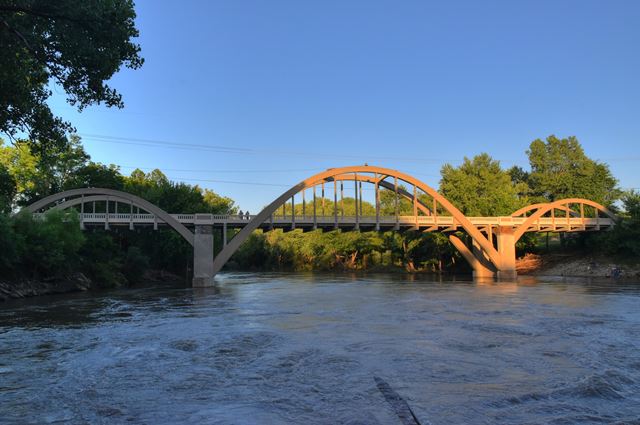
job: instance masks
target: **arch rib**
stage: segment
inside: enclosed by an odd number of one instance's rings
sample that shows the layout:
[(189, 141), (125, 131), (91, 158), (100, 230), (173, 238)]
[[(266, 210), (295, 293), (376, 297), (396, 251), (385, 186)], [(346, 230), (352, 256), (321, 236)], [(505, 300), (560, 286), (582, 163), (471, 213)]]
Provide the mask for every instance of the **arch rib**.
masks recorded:
[(281, 195), (258, 214), (240, 231), (214, 259), (214, 274), (220, 271), (224, 265), (232, 255), (249, 236), (255, 230), (264, 222), (281, 206), (295, 194), (309, 187), (313, 186), (320, 181), (344, 174), (357, 173), (376, 173), (387, 176), (392, 176), (418, 188), (431, 197), (453, 216), (456, 221), (478, 244), (486, 253), (491, 261), (497, 265), (501, 265), (501, 256), (490, 241), (452, 204), (434, 189), (422, 182), (408, 175), (395, 170), (372, 166), (353, 166), (349, 167), (333, 168), (317, 174), (295, 185)]
[[(62, 210), (85, 203), (85, 204), (93, 202), (112, 201), (125, 202), (129, 205), (129, 200), (118, 196), (110, 195), (94, 195), (81, 198), (75, 198), (63, 201), (63, 202), (53, 205), (50, 209)], [(139, 205), (134, 204), (132, 205), (139, 207)]]
[(617, 217), (608, 209), (602, 205), (593, 201), (581, 198), (569, 198), (565, 199), (559, 200), (545, 204), (537, 204), (537, 210), (532, 215), (527, 218), (528, 219), (514, 230), (514, 239), (516, 243), (528, 229), (541, 217), (548, 212), (554, 209), (569, 210), (569, 204), (582, 204), (591, 206), (602, 212), (613, 220), (617, 220)]
[[(94, 188), (85, 188), (81, 189), (74, 189), (58, 193), (44, 198), (32, 204), (24, 209), (32, 213), (36, 212), (55, 202), (72, 197), (86, 195), (101, 196), (113, 198), (131, 203), (135, 206), (141, 208), (158, 217), (175, 230), (192, 246), (194, 245), (194, 236), (191, 231), (165, 211), (153, 204), (135, 195), (125, 192), (112, 189)], [(77, 203), (74, 199), (65, 201), (59, 204), (54, 206), (54, 208), (67, 208), (83, 202), (81, 198)], [(87, 202), (85, 197), (84, 202)]]
[[(533, 204), (525, 206), (517, 210), (510, 215), (513, 217), (518, 217), (522, 215), (524, 215), (528, 212), (536, 210), (543, 208), (549, 204), (550, 203), (535, 203), (537, 204)], [(558, 207), (555, 209), (559, 209), (563, 210), (568, 211), (573, 214), (575, 214), (575, 212), (571, 211), (568, 207), (564, 208)]]
[[(383, 176), (383, 178), (375, 178), (364, 175), (358, 175), (358, 181), (374, 184), (377, 184), (382, 187), (391, 191), (395, 190), (393, 183), (385, 182), (384, 178), (389, 176)], [(324, 180), (319, 180), (313, 183), (312, 186), (316, 186), (322, 183), (322, 181), (353, 181), (353, 176), (335, 176)], [(431, 209), (420, 200), (418, 199), (416, 203), (418, 208), (427, 216), (433, 215)], [(413, 202), (413, 194), (402, 188), (398, 187), (398, 194), (402, 196), (407, 200)]]

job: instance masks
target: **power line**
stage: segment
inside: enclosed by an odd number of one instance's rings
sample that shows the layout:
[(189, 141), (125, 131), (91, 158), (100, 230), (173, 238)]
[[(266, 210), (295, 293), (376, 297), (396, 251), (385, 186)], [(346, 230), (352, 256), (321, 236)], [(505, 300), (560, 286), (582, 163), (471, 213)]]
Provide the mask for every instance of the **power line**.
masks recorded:
[(389, 160), (411, 162), (429, 162), (433, 163), (448, 162), (459, 162), (462, 160), (454, 159), (428, 158), (381, 156), (330, 154), (319, 152), (305, 152), (288, 150), (282, 151), (283, 150), (244, 148), (240, 148), (227, 146), (172, 142), (152, 139), (143, 139), (83, 133), (79, 133), (84, 138), (96, 142), (143, 146), (160, 146), (173, 149), (192, 150), (208, 151), (219, 153), (252, 154), (261, 155), (294, 156), (334, 158), (347, 159), (355, 159), (359, 161), (371, 159), (382, 160)]
[[(146, 170), (152, 170), (159, 169), (163, 172), (183, 172), (206, 173), (213, 173), (211, 174), (222, 173), (241, 174), (246, 173), (250, 174), (257, 173), (281, 173), (304, 172), (318, 172), (326, 170), (325, 168), (290, 169), (259, 169), (255, 170), (251, 169), (244, 170), (242, 169), (238, 170), (228, 169), (224, 170), (214, 169), (182, 169), (158, 167), (146, 167), (115, 164), (120, 168), (135, 170), (135, 169)], [(414, 176), (436, 177), (440, 179), (441, 175), (409, 171), (403, 171), (407, 174)]]
[(272, 169), (264, 170), (266, 169), (250, 170), (234, 170), (226, 169), (228, 170), (210, 169), (178, 169), (158, 167), (143, 167), (137, 166), (117, 165), (118, 167), (128, 169), (134, 169), (149, 170), (160, 169), (161, 171), (182, 172), (214, 173), (279, 173), (302, 172), (306, 172), (323, 171), (323, 168), (303, 169)]
[[(233, 153), (288, 156), (305, 156), (348, 159), (355, 159), (362, 161), (364, 155), (329, 154), (317, 152), (307, 152), (287, 150), (274, 150), (247, 148), (232, 146), (189, 143), (151, 139), (113, 136), (87, 133), (80, 133), (78, 134), (91, 141), (108, 143), (143, 146), (161, 146), (172, 149), (197, 150), (210, 151), (220, 153)], [(429, 162), (433, 163), (452, 162), (459, 162), (463, 159), (431, 158), (397, 157), (389, 156), (367, 156), (366, 159), (375, 159), (414, 162)], [(635, 156), (625, 157), (597, 158), (598, 161), (639, 161), (640, 157)], [(520, 163), (522, 160), (508, 159), (495, 159), (504, 163)]]
[(174, 142), (158, 140), (111, 136), (92, 134), (87, 134), (81, 133), (81, 135), (90, 140), (101, 142), (115, 143), (135, 145), (139, 144), (144, 146), (149, 145), (159, 145), (163, 146), (199, 150), (210, 150), (233, 153), (246, 153), (251, 151), (251, 149), (225, 146), (210, 145), (190, 143)]
[[(278, 187), (282, 187), (291, 188), (298, 182), (294, 182), (290, 184), (257, 182), (243, 181), (222, 180), (214, 179), (208, 179), (188, 178), (168, 176), (167, 177), (170, 181), (177, 182), (206, 182), (228, 184), (251, 185), (265, 186)], [(361, 190), (366, 191), (375, 191), (374, 188), (364, 186)], [(346, 185), (350, 185), (349, 188), (353, 187), (353, 180), (345, 180)], [(311, 190), (313, 187), (308, 187), (302, 190)], [(360, 182), (366, 184), (373, 185), (372, 183), (366, 182)], [(332, 190), (330, 184), (327, 190)], [(383, 190), (389, 190), (384, 188), (383, 188)]]
[(223, 180), (213, 179), (199, 179), (189, 178), (173, 177), (167, 176), (168, 179), (172, 181), (185, 181), (208, 182), (228, 184), (253, 185), (263, 186), (286, 187), (291, 187), (292, 185), (273, 183), (256, 182), (238, 181)]

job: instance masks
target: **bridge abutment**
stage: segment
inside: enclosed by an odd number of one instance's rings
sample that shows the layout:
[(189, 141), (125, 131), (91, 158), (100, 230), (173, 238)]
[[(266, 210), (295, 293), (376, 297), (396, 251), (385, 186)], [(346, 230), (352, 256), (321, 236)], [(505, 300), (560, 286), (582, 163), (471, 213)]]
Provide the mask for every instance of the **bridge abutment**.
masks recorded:
[(193, 269), (193, 273), (192, 287), (207, 287), (213, 285), (214, 270), (213, 266), (214, 250), (213, 225), (196, 225), (195, 229), (193, 249), (194, 254)]

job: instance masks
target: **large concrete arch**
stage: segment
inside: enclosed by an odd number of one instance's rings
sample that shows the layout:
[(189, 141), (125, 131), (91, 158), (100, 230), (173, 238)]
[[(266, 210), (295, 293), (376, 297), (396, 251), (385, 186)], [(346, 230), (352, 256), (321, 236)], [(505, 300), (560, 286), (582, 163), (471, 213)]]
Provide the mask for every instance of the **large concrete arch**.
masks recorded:
[(194, 245), (194, 234), (186, 227), (175, 219), (169, 214), (155, 205), (133, 194), (112, 189), (96, 188), (83, 188), (79, 189), (74, 189), (58, 193), (44, 198), (24, 208), (33, 213), (41, 210), (53, 204), (52, 208), (63, 209), (78, 205), (84, 202), (103, 201), (116, 201), (126, 203), (142, 209), (158, 217), (177, 232), (192, 246)]
[[(536, 208), (535, 212), (528, 217), (523, 223), (516, 228), (513, 235), (515, 243), (522, 237), (524, 233), (528, 231), (535, 222), (545, 214), (553, 210), (558, 209), (565, 211), (571, 211), (569, 207), (572, 204), (577, 204), (588, 205), (605, 214), (615, 222), (617, 220), (617, 216), (603, 205), (593, 201), (581, 198), (567, 198), (544, 204), (534, 204)], [(526, 207), (516, 212), (523, 211)]]
[[(375, 177), (364, 175), (357, 176), (358, 181), (374, 184), (377, 184), (382, 187), (391, 191), (395, 191), (395, 185), (384, 180), (390, 176), (381, 176), (377, 178)], [(324, 182), (336, 180), (337, 181), (353, 181), (356, 175), (346, 175), (341, 175), (332, 177), (328, 180), (322, 179), (310, 185), (309, 187), (317, 186)], [(416, 203), (417, 208), (427, 215), (432, 215), (431, 209), (417, 198)], [(399, 186), (397, 189), (399, 195), (409, 201), (413, 201), (413, 195), (405, 189)]]
[(454, 217), (455, 221), (466, 231), (473, 240), (484, 252), (489, 260), (499, 268), (501, 264), (501, 256), (490, 241), (466, 218), (464, 214), (434, 189), (409, 175), (396, 170), (373, 166), (356, 166), (333, 168), (317, 174), (295, 185), (281, 195), (258, 214), (234, 237), (214, 259), (213, 268), (214, 274), (220, 271), (224, 265), (245, 240), (280, 207), (294, 195), (303, 190), (317, 185), (323, 181), (328, 181), (346, 174), (355, 176), (356, 172), (360, 180), (360, 173), (378, 175), (383, 176), (382, 180), (389, 177), (393, 177), (410, 185), (418, 188), (431, 197), (445, 210)]

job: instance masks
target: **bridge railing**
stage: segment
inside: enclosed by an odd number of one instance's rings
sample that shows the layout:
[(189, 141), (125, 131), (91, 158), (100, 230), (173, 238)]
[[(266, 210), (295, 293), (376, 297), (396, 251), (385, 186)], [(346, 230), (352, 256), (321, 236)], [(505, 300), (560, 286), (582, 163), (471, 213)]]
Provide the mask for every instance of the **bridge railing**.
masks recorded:
[[(295, 221), (296, 225), (304, 226), (317, 225), (324, 227), (329, 227), (333, 225), (344, 226), (359, 224), (366, 226), (371, 226), (377, 223), (386, 227), (397, 224), (405, 228), (414, 226), (423, 227), (433, 226), (457, 229), (459, 225), (453, 216), (381, 216), (377, 218), (373, 216), (317, 216), (301, 215), (292, 220), (292, 216), (274, 216), (266, 221), (264, 225), (289, 226)], [(611, 218), (595, 217), (541, 217), (532, 224), (528, 230), (576, 230), (590, 228), (598, 229), (615, 225)], [(87, 224), (96, 223), (129, 224), (164, 224), (163, 220), (152, 214), (106, 213), (83, 213), (79, 215), (80, 221)], [(183, 224), (221, 225), (236, 226), (242, 227), (257, 216), (222, 215), (204, 214), (172, 214), (171, 216)], [(526, 221), (528, 217), (468, 217), (469, 221), (476, 226), (519, 226)], [(34, 217), (42, 217), (43, 213), (35, 213)]]

